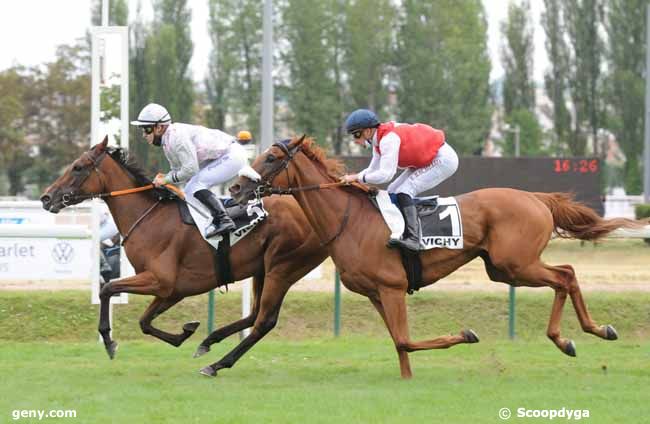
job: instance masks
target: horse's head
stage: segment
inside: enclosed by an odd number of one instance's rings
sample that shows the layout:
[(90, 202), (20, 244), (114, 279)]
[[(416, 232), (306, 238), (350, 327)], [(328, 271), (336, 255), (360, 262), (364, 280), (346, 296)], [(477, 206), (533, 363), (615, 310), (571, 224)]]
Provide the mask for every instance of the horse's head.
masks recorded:
[(107, 153), (107, 147), (108, 139), (106, 136), (102, 142), (92, 147), (89, 151), (85, 152), (70, 165), (65, 169), (64, 174), (48, 187), (40, 198), (44, 209), (56, 214), (65, 207), (79, 203), (85, 199), (84, 195), (90, 193), (96, 193), (100, 192), (104, 189), (102, 179), (100, 175), (99, 165)]
[(295, 154), (299, 151), (306, 136), (304, 135), (298, 138), (298, 137), (273, 144), (271, 147), (257, 157), (250, 167), (243, 168), (239, 173), (239, 177), (235, 184), (231, 186), (229, 190), (233, 198), (236, 202), (243, 203), (258, 196), (264, 196), (270, 194), (267, 189), (273, 186), (289, 186), (289, 166)]

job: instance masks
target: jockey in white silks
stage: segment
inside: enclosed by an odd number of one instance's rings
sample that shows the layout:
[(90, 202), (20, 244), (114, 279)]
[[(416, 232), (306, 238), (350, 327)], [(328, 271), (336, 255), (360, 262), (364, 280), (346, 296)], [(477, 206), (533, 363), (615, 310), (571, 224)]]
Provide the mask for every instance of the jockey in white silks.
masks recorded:
[(152, 103), (143, 108), (136, 121), (131, 121), (132, 125), (142, 127), (144, 137), (150, 145), (161, 147), (171, 166), (170, 173), (156, 175), (153, 184), (157, 187), (170, 183), (174, 184), (186, 182), (184, 191), (187, 199), (192, 197), (206, 206), (213, 216), (213, 221), (205, 230), (206, 239), (235, 230), (235, 225), (227, 213), (220, 199), (209, 189), (213, 186), (224, 183), (236, 176), (241, 169), (247, 166), (247, 155), (245, 149), (237, 142), (236, 138), (222, 131), (201, 126), (178, 123), (172, 123), (170, 114), (163, 106)]

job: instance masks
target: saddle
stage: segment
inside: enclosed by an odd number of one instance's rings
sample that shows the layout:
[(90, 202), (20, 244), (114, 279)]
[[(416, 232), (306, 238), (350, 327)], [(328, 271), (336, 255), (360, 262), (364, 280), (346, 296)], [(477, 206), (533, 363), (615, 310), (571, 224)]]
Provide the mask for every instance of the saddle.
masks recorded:
[[(249, 206), (236, 204), (231, 198), (222, 199), (227, 212), (233, 220), (237, 228), (229, 234), (224, 235), (216, 248), (213, 243), (206, 242), (210, 247), (213, 254), (213, 264), (215, 269), (215, 273), (219, 282), (226, 285), (234, 282), (232, 271), (230, 264), (230, 252), (231, 246), (235, 244), (255, 228), (258, 224), (264, 220), (267, 214), (261, 202), (253, 208), (253, 213), (249, 214)], [(177, 204), (181, 220), (184, 224), (198, 227), (191, 213), (187, 202), (182, 199), (174, 192), (166, 188), (159, 188), (155, 190), (161, 201), (166, 202), (174, 201)]]
[[(462, 249), (463, 245), (462, 225), (459, 206), (454, 198), (441, 198), (437, 196), (414, 198), (420, 224), (420, 251), (435, 248)], [(395, 195), (379, 191), (369, 195), (372, 202), (382, 214), (394, 238), (403, 228), (403, 219)], [(422, 286), (422, 267), (419, 253), (400, 248), (401, 257), (408, 279), (408, 293), (411, 294)]]

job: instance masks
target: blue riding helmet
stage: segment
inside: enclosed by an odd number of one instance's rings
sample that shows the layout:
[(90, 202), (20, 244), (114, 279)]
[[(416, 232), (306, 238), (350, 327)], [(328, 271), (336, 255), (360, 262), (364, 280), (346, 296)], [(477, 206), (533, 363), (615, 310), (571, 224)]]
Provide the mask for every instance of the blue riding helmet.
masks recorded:
[(378, 118), (375, 113), (369, 110), (365, 109), (358, 109), (351, 113), (346, 120), (345, 125), (346, 132), (350, 134), (356, 131), (368, 128), (373, 128), (378, 127), (380, 123)]

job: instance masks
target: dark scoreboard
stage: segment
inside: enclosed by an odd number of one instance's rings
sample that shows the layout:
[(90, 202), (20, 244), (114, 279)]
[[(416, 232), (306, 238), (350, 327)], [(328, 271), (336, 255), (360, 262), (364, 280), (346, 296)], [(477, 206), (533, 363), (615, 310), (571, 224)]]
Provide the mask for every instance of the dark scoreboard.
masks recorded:
[[(601, 194), (601, 164), (599, 159), (587, 157), (557, 158), (473, 157), (469, 157), (461, 157), (459, 167), (455, 174), (432, 191), (423, 193), (422, 196), (437, 194), (444, 196), (452, 196), (484, 188), (507, 187), (529, 191), (550, 192), (573, 192), (576, 199), (590, 206), (602, 216), (605, 212)], [(369, 165), (370, 157), (350, 156), (341, 158), (350, 173), (359, 171)]]

